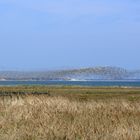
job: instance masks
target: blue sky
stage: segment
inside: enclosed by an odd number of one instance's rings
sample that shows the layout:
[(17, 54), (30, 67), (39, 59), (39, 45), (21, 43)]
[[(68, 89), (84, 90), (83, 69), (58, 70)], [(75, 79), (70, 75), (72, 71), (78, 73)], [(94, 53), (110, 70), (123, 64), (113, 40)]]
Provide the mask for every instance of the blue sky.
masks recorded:
[(140, 67), (139, 63), (140, 57), (140, 0), (67, 0), (0, 0), (0, 70), (43, 70), (48, 69), (81, 67), (104, 66), (117, 66), (132, 69), (139, 69)]

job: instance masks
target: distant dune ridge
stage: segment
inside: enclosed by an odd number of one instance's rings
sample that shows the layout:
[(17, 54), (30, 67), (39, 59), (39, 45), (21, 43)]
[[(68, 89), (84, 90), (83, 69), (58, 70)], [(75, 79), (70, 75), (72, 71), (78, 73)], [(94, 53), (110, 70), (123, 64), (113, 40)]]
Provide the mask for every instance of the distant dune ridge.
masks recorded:
[(131, 71), (123, 68), (116, 67), (112, 67), (108, 66), (109, 67), (96, 67), (88, 68), (70, 69), (63, 70), (47, 71), (32, 71), (28, 72), (16, 71), (0, 71), (0, 80), (140, 80), (140, 70)]

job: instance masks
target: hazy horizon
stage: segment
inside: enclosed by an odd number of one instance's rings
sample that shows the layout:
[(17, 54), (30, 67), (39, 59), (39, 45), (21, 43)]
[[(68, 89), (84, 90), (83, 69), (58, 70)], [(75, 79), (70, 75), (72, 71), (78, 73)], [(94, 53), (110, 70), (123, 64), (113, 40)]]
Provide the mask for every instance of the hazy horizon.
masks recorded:
[(0, 16), (1, 20), (0, 25), (0, 71), (10, 70), (27, 71), (37, 71), (59, 69), (90, 67), (101, 66), (114, 66), (129, 69), (140, 69), (139, 63), (140, 57), (140, 17), (140, 1), (136, 0), (123, 0), (125, 1), (117, 0), (113, 1), (109, 0), (59, 0), (43, 1), (31, 0), (0, 0)]
[(0, 72), (48, 72), (46, 71), (50, 72), (48, 71), (52, 72), (55, 71), (53, 72), (57, 71), (61, 71), (65, 70), (63, 71), (68, 70), (74, 70), (78, 69), (76, 70), (85, 69), (89, 69), (87, 68), (93, 69), (91, 68), (95, 69), (93, 68), (100, 68), (98, 67), (103, 68), (108, 68), (106, 67), (110, 68), (119, 69), (117, 68), (123, 69), (129, 71), (133, 71), (133, 72), (138, 70), (139, 72), (140, 70), (140, 69), (136, 68), (138, 69), (130, 68), (128, 68), (116, 66), (83, 66), (81, 67), (56, 67), (52, 68), (40, 69), (42, 68), (34, 69), (0, 69)]

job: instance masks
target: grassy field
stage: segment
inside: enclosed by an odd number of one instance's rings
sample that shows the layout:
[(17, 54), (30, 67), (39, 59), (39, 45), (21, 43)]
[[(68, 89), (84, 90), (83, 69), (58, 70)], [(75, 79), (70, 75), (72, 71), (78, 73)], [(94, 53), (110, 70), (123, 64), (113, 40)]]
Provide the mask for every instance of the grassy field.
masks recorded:
[(136, 88), (98, 87), (72, 87), (38, 86), (18, 86), (16, 87), (0, 87), (0, 140), (66, 140), (140, 140), (140, 88)]

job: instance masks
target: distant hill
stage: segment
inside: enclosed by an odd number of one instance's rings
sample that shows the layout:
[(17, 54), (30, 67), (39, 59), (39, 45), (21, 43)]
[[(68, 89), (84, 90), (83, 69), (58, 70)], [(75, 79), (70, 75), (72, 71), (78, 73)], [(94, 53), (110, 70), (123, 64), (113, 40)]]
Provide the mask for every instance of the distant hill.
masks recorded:
[(127, 79), (135, 80), (139, 80), (140, 78), (140, 70), (130, 71), (127, 70), (122, 68), (116, 67), (92, 67), (94, 68), (89, 68), (73, 69), (61, 70), (51, 71), (33, 72), (28, 72), (10, 71), (0, 71), (0, 80), (129, 80)]

